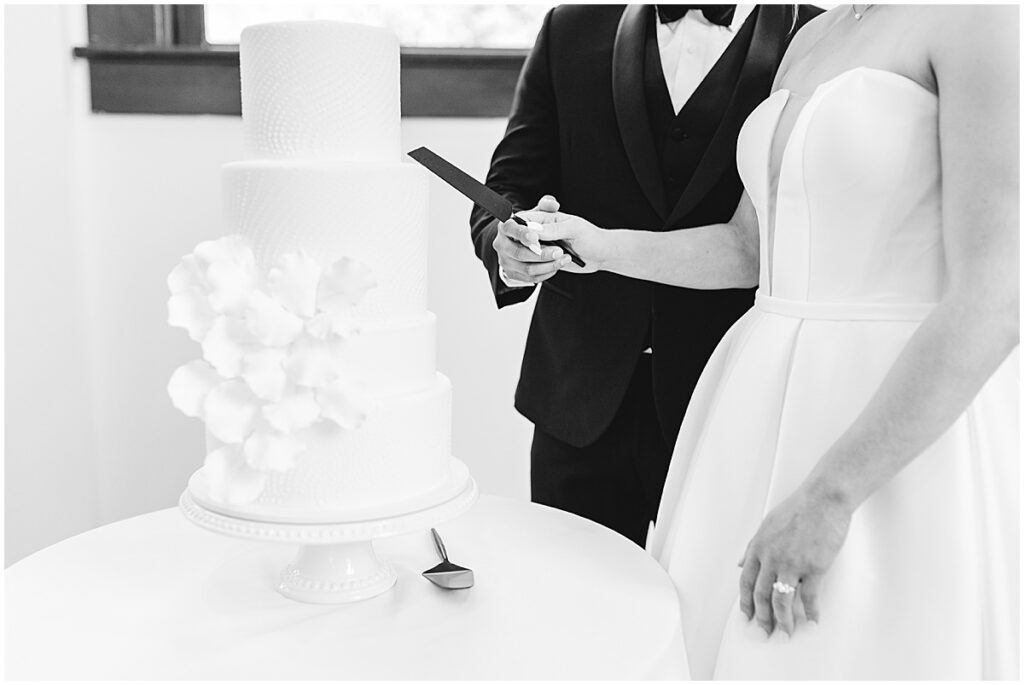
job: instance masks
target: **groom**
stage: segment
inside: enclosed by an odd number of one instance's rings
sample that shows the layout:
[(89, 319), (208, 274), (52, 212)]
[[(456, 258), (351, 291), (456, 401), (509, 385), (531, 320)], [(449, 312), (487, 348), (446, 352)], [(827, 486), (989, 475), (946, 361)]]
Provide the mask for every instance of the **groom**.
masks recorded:
[[(779, 63), (794, 32), (822, 10), (811, 6), (660, 5), (656, 6), (562, 5), (549, 12), (519, 78), (507, 129), (492, 158), (486, 184), (511, 200), (516, 209), (558, 209), (554, 195), (564, 210), (603, 226), (663, 231), (723, 222), (731, 218), (743, 190), (735, 165), (736, 139), (743, 120), (768, 94)], [(546, 246), (539, 255), (524, 248), (515, 223), (499, 223), (475, 205), (470, 219), (475, 252), (484, 264), (499, 308), (524, 301), (540, 285), (516, 394), (516, 409), (536, 425), (530, 456), (532, 501), (575, 513), (612, 528), (642, 546), (657, 511), (674, 442), (693, 388), (710, 354), (728, 328), (753, 304), (752, 290), (699, 291), (646, 282), (605, 272), (583, 276), (558, 271), (561, 250)]]

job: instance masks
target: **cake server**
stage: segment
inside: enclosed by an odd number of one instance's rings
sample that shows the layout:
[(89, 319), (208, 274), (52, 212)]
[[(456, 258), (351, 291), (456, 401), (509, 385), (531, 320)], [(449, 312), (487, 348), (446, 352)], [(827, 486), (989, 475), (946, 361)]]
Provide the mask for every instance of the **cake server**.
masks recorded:
[(451, 563), (448, 558), (444, 544), (436, 529), (431, 528), (431, 532), (435, 546), (442, 559), (440, 564), (422, 573), (424, 577), (440, 587), (447, 589), (466, 589), (472, 587), (474, 583), (474, 576), (472, 570)]
[[(523, 226), (528, 225), (525, 220), (514, 214), (511, 202), (475, 179), (465, 172), (425, 147), (421, 147), (408, 153), (408, 155), (499, 220), (506, 221), (510, 219)], [(559, 246), (578, 267), (585, 267), (585, 263), (563, 240), (547, 241), (541, 240), (540, 244)]]

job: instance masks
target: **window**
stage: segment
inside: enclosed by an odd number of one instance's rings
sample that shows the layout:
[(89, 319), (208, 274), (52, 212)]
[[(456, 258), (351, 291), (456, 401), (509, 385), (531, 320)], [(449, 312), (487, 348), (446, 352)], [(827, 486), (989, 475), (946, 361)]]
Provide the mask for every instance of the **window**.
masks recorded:
[(246, 24), (270, 21), (304, 19), (337, 19), (387, 26), (398, 34), (402, 45), (401, 66), (402, 116), (507, 116), (519, 70), (550, 5), (358, 5), (341, 3), (318, 5), (88, 5), (89, 45), (75, 49), (75, 55), (90, 60), (92, 111), (115, 113), (203, 114), (240, 115), (237, 35)]
[(371, 5), (344, 3), (322, 4), (215, 4), (205, 5), (205, 40), (212, 44), (237, 44), (243, 26), (270, 21), (323, 19), (355, 22), (390, 28), (397, 35), (402, 46), (425, 48), (493, 48), (530, 49), (539, 30), (545, 14), (553, 5), (547, 4), (427, 4), (397, 3), (385, 5)]

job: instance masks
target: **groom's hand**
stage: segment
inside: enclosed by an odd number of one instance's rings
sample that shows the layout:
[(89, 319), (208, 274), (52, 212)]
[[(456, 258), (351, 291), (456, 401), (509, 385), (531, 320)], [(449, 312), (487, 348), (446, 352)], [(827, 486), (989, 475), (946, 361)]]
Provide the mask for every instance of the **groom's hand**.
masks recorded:
[[(498, 231), (492, 246), (498, 256), (499, 265), (507, 278), (528, 285), (543, 282), (555, 274), (562, 267), (571, 260), (560, 248), (553, 246), (541, 246), (536, 228), (524, 226), (511, 220), (498, 223)], [(544, 195), (532, 211), (549, 212), (557, 212), (559, 207), (557, 200), (549, 195)]]

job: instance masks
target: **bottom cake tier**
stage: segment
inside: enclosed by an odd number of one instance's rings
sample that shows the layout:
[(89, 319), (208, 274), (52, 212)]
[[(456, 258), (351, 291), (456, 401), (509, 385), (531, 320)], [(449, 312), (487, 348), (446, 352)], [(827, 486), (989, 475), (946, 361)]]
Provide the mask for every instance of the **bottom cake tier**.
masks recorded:
[[(267, 471), (262, 476), (262, 488), (259, 495), (247, 502), (232, 501), (223, 495), (225, 483), (215, 483), (206, 466), (194, 474), (189, 483), (190, 494), (206, 508), (231, 516), (256, 520), (321, 523), (369, 520), (427, 507), (464, 487), (468, 474), (465, 467), (451, 457), (451, 383), (444, 375), (438, 373), (435, 383), (424, 391), (375, 399), (365, 421), (358, 429), (346, 430), (325, 422), (308, 429), (301, 437), (307, 448), (297, 457), (295, 465), (285, 472)], [(208, 438), (208, 452), (219, 446), (214, 439)]]

